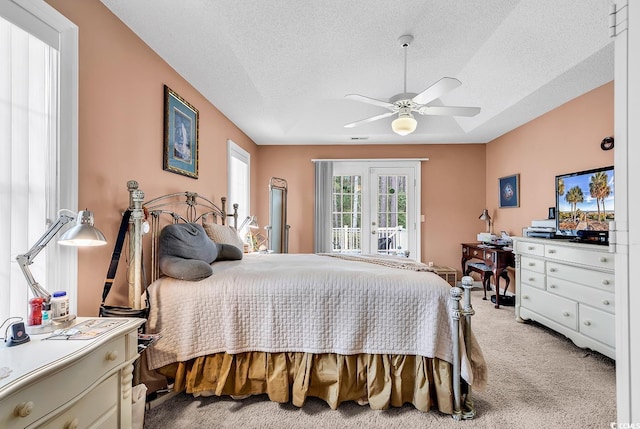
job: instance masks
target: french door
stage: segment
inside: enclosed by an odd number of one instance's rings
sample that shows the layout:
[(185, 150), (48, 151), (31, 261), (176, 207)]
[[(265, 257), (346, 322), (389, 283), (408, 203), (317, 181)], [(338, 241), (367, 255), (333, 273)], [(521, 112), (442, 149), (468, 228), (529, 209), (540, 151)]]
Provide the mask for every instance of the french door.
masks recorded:
[(418, 223), (420, 203), (418, 185), (420, 177), (420, 161), (343, 161), (333, 163), (332, 242), (334, 252), (349, 253), (382, 254), (403, 255), (419, 261), (420, 230)]

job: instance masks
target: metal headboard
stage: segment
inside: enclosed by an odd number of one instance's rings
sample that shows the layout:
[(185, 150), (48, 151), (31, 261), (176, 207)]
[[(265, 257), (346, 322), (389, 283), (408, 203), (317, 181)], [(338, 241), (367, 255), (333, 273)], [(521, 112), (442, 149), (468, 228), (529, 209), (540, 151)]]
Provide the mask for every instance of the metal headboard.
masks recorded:
[[(129, 228), (129, 246), (130, 268), (128, 273), (129, 291), (129, 305), (137, 309), (142, 308), (141, 294), (147, 285), (143, 283), (142, 238), (144, 234), (150, 233), (151, 239), (151, 269), (150, 284), (160, 277), (158, 261), (158, 242), (161, 229), (167, 224), (184, 222), (203, 223), (208, 222), (226, 224), (228, 216), (233, 218), (233, 226), (237, 228), (238, 204), (233, 204), (233, 213), (226, 212), (226, 197), (221, 197), (221, 207), (196, 192), (180, 192), (164, 195), (144, 202), (144, 192), (140, 189), (137, 181), (131, 180), (126, 183), (130, 195), (129, 207), (131, 214)], [(145, 219), (149, 225), (148, 231), (143, 230)]]

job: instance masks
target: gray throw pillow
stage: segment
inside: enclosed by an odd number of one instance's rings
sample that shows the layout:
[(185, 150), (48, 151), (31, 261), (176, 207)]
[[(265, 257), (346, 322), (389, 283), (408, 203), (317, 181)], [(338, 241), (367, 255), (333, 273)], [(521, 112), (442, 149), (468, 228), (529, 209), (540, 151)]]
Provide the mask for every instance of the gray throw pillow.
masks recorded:
[(225, 260), (241, 260), (243, 257), (243, 251), (237, 247), (233, 245), (229, 244), (221, 244), (217, 243), (219, 253), (216, 261)]
[(165, 255), (159, 257), (159, 268), (163, 274), (177, 279), (193, 281), (201, 280), (210, 276), (213, 274), (213, 270), (210, 264), (200, 260), (194, 259), (187, 259), (175, 256)]
[(209, 239), (201, 225), (195, 223), (170, 224), (162, 229), (159, 240), (159, 255), (165, 255), (176, 256), (188, 259), (197, 259), (209, 263), (214, 262), (218, 255), (218, 247)]
[(198, 280), (210, 276), (213, 271), (210, 264), (218, 258), (219, 251), (218, 246), (210, 240), (201, 225), (195, 223), (170, 224), (162, 229), (159, 239), (159, 267), (163, 274), (173, 277), (186, 280)]

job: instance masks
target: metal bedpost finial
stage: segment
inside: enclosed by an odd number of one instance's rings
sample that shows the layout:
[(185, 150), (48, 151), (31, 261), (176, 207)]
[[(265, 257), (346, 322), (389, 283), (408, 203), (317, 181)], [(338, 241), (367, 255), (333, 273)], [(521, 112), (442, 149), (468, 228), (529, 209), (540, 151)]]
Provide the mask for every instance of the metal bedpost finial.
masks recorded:
[(129, 180), (127, 183), (127, 187), (129, 191), (130, 192), (139, 188), (139, 185), (137, 181), (135, 180)]
[(452, 287), (450, 291), (451, 299), (452, 318), (455, 320), (459, 320), (461, 315), (460, 312), (460, 302), (462, 295), (462, 289), (458, 287)]
[(463, 303), (462, 308), (463, 306), (463, 312), (465, 316), (471, 316), (475, 314), (471, 302), (471, 297), (470, 293), (474, 283), (474, 279), (470, 276), (464, 276), (461, 280), (462, 287), (464, 290)]
[(463, 276), (461, 280), (462, 285), (465, 286), (469, 287), (473, 287), (474, 280), (473, 277), (469, 276)]

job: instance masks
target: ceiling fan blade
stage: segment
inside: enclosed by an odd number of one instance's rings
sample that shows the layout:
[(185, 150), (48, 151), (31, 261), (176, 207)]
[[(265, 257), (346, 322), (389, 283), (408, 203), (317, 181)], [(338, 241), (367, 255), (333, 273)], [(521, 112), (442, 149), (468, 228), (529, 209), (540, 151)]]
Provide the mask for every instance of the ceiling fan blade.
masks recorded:
[(477, 107), (468, 107), (446, 106), (423, 106), (419, 108), (418, 113), (425, 115), (433, 115), (456, 116), (462, 116), (471, 117), (476, 115), (480, 113), (481, 108)]
[(444, 77), (417, 95), (412, 99), (415, 103), (420, 104), (426, 104), (438, 98), (461, 85), (461, 82), (457, 79), (448, 77)]
[(344, 97), (352, 100), (357, 101), (363, 102), (390, 109), (391, 109), (395, 106), (393, 104), (387, 101), (380, 100), (364, 96), (357, 94), (349, 94)]
[(391, 116), (395, 114), (395, 112), (387, 112), (382, 114), (358, 121), (344, 125), (345, 128), (352, 128), (359, 125), (366, 123), (371, 122)]

